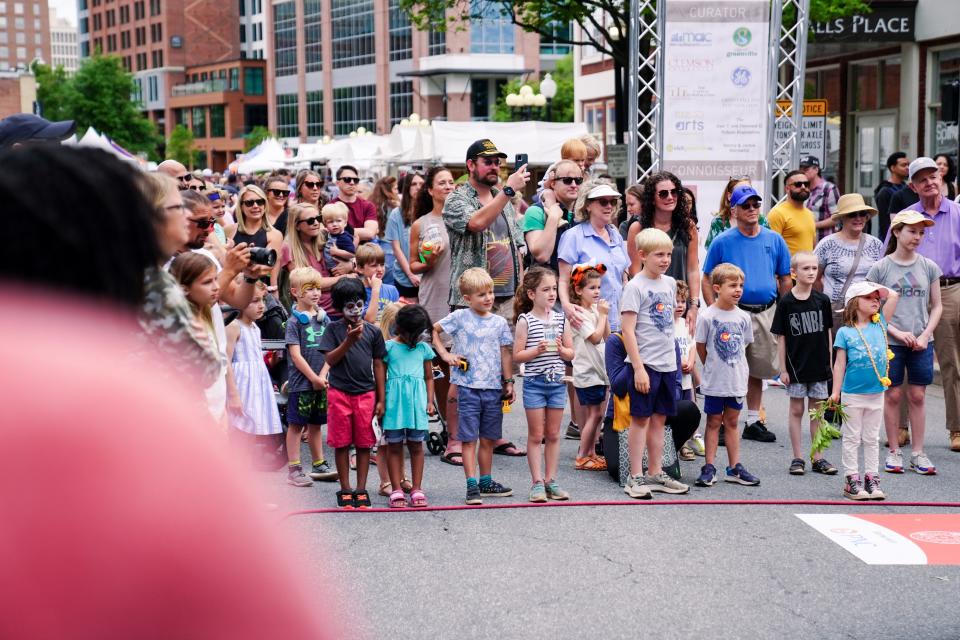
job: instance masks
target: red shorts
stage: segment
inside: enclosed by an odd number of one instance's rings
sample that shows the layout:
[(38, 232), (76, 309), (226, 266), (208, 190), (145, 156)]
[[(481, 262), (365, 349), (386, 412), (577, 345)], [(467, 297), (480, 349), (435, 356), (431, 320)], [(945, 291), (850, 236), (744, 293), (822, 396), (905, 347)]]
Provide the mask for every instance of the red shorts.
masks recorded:
[(376, 443), (375, 435), (372, 423), (377, 395), (372, 391), (356, 395), (349, 394), (330, 387), (327, 391), (328, 406), (327, 411), (327, 445), (336, 449), (348, 447), (352, 445), (358, 448), (373, 448)]

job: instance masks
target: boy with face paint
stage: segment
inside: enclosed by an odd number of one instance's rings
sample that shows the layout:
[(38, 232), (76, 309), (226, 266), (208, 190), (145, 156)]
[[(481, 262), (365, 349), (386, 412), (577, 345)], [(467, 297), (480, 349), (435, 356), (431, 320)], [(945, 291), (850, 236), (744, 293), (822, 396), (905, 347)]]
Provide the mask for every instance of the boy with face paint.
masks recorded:
[[(320, 349), (326, 354), (326, 364), (329, 368), (328, 393), (328, 445), (335, 449), (335, 457), (341, 488), (337, 493), (338, 506), (345, 509), (368, 508), (372, 505), (365, 489), (371, 450), (376, 442), (372, 421), (374, 415), (381, 419), (384, 411), (385, 377), (384, 358), (386, 354), (385, 342), (379, 329), (362, 318), (365, 302), (365, 289), (358, 279), (342, 277), (332, 288), (331, 295), (333, 307), (344, 316), (329, 325), (322, 338)], [(355, 490), (350, 485), (349, 455), (351, 445), (356, 448), (357, 485)]]

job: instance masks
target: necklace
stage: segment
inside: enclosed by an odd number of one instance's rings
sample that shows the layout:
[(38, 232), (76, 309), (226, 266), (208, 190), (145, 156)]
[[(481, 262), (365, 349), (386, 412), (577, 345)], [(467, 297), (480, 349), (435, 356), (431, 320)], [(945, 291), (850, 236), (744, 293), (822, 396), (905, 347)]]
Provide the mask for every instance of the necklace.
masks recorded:
[[(891, 385), (891, 381), (888, 376), (889, 372), (889, 361), (893, 355), (889, 348), (887, 340), (886, 332), (883, 331), (881, 326), (881, 332), (883, 336), (887, 358), (885, 365), (884, 375), (881, 376), (870, 347), (863, 334), (860, 328), (854, 322), (853, 327), (857, 332), (864, 346), (872, 366), (879, 381), (885, 389)], [(871, 319), (872, 323), (879, 323), (879, 318), (877, 313)]]

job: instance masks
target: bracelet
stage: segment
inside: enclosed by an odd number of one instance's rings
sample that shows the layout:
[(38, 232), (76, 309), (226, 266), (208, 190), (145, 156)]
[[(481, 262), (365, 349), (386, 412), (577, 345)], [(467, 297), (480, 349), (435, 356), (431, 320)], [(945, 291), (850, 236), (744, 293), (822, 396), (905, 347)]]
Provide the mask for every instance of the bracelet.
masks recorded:
[(245, 275), (244, 279), (245, 283), (250, 284), (254, 284), (259, 280), (256, 278), (250, 277)]
[(502, 376), (502, 384), (514, 384), (515, 381), (514, 378), (503, 378)]

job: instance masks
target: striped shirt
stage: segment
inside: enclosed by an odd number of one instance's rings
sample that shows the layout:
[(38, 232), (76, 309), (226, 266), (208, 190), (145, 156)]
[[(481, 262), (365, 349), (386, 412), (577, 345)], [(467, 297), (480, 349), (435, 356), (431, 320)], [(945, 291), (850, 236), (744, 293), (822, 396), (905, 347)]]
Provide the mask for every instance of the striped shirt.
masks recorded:
[[(565, 366), (559, 355), (558, 350), (545, 351), (526, 363), (524, 367), (524, 375), (529, 376), (548, 374), (556, 374), (563, 375)], [(518, 319), (526, 320), (527, 327), (527, 335), (525, 349), (535, 348), (544, 338), (544, 322), (531, 313), (522, 313)], [(562, 312), (553, 311), (553, 322), (555, 327), (556, 337), (562, 336), (565, 318)]]

